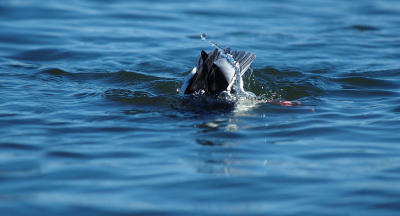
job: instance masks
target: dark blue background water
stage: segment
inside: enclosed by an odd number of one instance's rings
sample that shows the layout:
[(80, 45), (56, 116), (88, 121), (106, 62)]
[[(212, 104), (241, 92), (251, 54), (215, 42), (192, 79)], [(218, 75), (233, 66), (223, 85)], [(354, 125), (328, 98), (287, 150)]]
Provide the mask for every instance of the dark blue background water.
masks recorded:
[[(58, 1), (2, 0), (0, 7), (0, 215), (399, 215), (400, 208), (400, 2), (396, 0), (376, 1), (318, 1), (241, 1), (221, 0), (199, 1)], [(245, 88), (264, 98), (301, 101), (305, 106), (291, 107), (252, 101), (231, 105), (179, 97), (176, 92), (201, 50), (211, 51), (209, 44), (198, 38), (203, 31), (221, 45), (253, 52), (258, 56), (253, 65), (254, 73), (247, 75)]]

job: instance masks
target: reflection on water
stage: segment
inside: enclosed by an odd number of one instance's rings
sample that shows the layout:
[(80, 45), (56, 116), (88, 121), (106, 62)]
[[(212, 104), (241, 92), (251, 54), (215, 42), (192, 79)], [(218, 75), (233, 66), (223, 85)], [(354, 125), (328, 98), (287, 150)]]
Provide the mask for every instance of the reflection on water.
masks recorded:
[[(224, 114), (227, 116), (222, 118), (219, 116), (214, 119), (206, 121), (195, 127), (199, 128), (197, 137), (196, 142), (205, 147), (198, 150), (197, 160), (200, 161), (196, 165), (196, 169), (199, 173), (220, 174), (227, 176), (234, 175), (240, 175), (261, 174), (255, 171), (250, 167), (259, 166), (260, 161), (251, 161), (252, 159), (242, 157), (243, 152), (240, 149), (239, 145), (246, 145), (246, 140), (234, 139), (244, 137), (240, 135), (241, 127), (245, 128), (248, 126), (241, 124), (242, 125), (237, 124), (241, 117), (249, 116), (248, 111), (257, 105), (260, 101), (249, 99), (241, 99), (234, 103), (232, 111)], [(265, 161), (261, 162), (265, 165)]]

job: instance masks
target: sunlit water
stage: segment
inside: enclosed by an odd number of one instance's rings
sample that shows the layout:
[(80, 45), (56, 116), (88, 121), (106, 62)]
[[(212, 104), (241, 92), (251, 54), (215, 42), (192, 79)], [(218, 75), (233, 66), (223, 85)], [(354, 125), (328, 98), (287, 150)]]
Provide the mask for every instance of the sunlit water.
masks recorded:
[[(396, 1), (320, 1), (316, 0), (300, 1), (107, 1), (16, 1), (0, 1), (0, 215), (400, 215), (400, 3)], [(202, 48), (210, 52), (212, 48), (198, 37), (203, 31), (221, 46), (250, 51), (257, 55), (252, 74), (247, 72), (243, 80), (245, 89), (258, 95), (257, 100), (224, 101), (217, 98), (183, 97), (176, 93), (185, 77), (193, 67)], [(301, 102), (301, 106), (283, 106), (267, 101), (289, 100)]]

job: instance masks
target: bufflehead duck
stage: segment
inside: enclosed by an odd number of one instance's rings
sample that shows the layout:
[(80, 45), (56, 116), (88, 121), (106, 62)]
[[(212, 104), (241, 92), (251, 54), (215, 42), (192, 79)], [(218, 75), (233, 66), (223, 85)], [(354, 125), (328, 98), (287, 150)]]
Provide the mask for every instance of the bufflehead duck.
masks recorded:
[(227, 92), (228, 94), (238, 92), (249, 94), (244, 91), (242, 77), (256, 57), (255, 54), (245, 51), (231, 50), (230, 48), (222, 49), (218, 47), (208, 54), (203, 49), (200, 55), (197, 59), (196, 64), (189, 75), (186, 78), (180, 90), (180, 94), (186, 94), (201, 93), (207, 95), (217, 95), (222, 92)]

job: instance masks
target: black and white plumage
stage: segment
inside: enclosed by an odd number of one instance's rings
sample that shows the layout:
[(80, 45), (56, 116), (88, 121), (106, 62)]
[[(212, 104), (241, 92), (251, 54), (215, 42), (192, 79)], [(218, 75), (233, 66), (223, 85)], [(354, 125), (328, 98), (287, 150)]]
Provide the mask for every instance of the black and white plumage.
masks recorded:
[[(214, 49), (212, 52), (208, 53), (202, 50), (201, 54), (198, 58), (195, 66), (191, 72), (186, 78), (181, 88), (180, 92), (183, 94), (192, 94), (196, 92), (201, 91), (206, 94), (211, 95), (218, 94), (226, 90), (230, 91), (233, 84), (237, 77), (237, 70), (239, 70), (240, 81), (242, 76), (248, 69), (255, 58), (255, 54), (249, 52), (233, 50), (227, 48), (223, 50)], [(227, 55), (233, 58), (235, 65), (227, 59)], [(243, 89), (243, 84), (237, 88)]]

